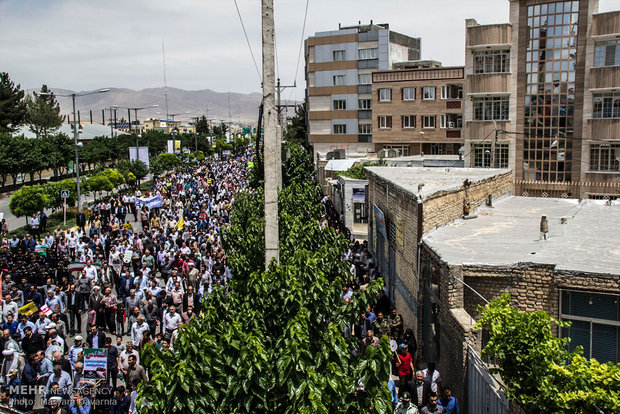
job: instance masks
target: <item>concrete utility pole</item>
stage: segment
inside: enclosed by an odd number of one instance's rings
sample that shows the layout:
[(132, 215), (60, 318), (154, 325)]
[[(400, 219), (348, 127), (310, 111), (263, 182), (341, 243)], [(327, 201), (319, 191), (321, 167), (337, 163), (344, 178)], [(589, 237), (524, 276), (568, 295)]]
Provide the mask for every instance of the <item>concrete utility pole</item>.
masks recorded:
[(262, 23), (263, 81), (264, 133), (264, 181), (265, 203), (265, 262), (267, 268), (273, 259), (279, 262), (278, 191), (280, 186), (281, 164), (281, 146), (277, 131), (277, 112), (275, 102), (275, 57), (274, 34), (273, 0), (262, 0)]

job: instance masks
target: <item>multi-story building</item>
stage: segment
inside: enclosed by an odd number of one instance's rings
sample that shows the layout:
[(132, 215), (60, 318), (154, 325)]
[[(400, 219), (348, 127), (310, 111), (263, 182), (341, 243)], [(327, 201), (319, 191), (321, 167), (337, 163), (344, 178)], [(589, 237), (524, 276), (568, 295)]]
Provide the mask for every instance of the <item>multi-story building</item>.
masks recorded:
[(149, 118), (143, 122), (143, 125), (139, 126), (140, 133), (147, 132), (153, 130), (163, 132), (170, 133), (175, 130), (182, 134), (191, 133), (195, 133), (195, 125), (182, 124), (182, 121), (169, 121), (152, 118)]
[(480, 26), (473, 20), (467, 20), (466, 37), (466, 92), (465, 117), (466, 165), (479, 167), (508, 166), (515, 171), (515, 194), (586, 198), (608, 197), (620, 191), (620, 92), (620, 28), (620, 11), (598, 13), (598, 0), (561, 1), (535, 0), (510, 0), (510, 24)]
[(374, 152), (374, 145), (372, 139), (373, 128), (372, 111), (373, 102), (371, 93), (372, 71), (391, 69), (394, 62), (416, 60), (420, 58), (420, 39), (406, 36), (390, 30), (388, 24), (375, 24), (371, 21), (370, 25), (361, 25), (350, 27), (341, 27), (337, 30), (317, 33), (306, 40), (305, 48), (308, 115), (308, 143), (314, 147), (314, 152), (326, 153), (337, 147), (344, 147), (350, 152), (361, 153)]
[(376, 72), (372, 74), (372, 110), (374, 126), (373, 141), (376, 151), (393, 148), (399, 150), (400, 155), (440, 154), (457, 155), (463, 144), (461, 132), (462, 126), (464, 67), (431, 67)]

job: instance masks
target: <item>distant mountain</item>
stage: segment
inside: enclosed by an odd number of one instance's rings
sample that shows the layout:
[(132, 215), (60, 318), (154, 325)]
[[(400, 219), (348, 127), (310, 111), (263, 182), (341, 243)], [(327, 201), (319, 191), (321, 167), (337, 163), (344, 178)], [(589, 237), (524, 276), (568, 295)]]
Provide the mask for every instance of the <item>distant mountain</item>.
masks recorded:
[[(206, 89), (204, 90), (190, 91), (168, 87), (168, 114), (182, 114), (174, 116), (176, 120), (188, 121), (192, 117), (204, 115), (216, 122), (224, 121), (241, 122), (256, 122), (258, 118), (258, 111), (262, 97), (260, 93), (243, 94), (239, 93), (221, 93)], [(150, 117), (166, 119), (165, 91), (163, 87), (145, 89), (138, 91), (120, 88), (110, 88), (109, 92), (79, 97), (76, 101), (76, 108), (80, 113), (80, 120), (88, 120), (92, 110), (93, 122), (102, 124), (102, 110), (105, 109), (105, 119), (109, 119), (109, 108), (116, 105), (120, 107), (117, 111), (117, 119), (123, 118), (127, 119), (128, 112), (125, 108), (148, 107), (156, 104), (160, 107), (143, 109), (138, 111), (138, 119), (142, 120)], [(58, 97), (62, 114), (72, 114), (72, 102), (71, 97)], [(75, 92), (70, 90), (51, 88), (56, 95), (70, 94)], [(130, 119), (134, 120), (134, 111), (132, 110)]]

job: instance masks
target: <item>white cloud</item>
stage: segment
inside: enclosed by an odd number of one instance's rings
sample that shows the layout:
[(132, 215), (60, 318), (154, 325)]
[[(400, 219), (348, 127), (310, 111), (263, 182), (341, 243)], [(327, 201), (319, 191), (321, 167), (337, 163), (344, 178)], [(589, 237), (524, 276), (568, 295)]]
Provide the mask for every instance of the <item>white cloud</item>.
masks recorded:
[[(110, 86), (138, 89), (163, 85), (162, 44), (165, 40), (168, 85), (186, 89), (210, 88), (219, 91), (251, 92), (260, 90), (260, 83), (233, 2), (229, 0), (109, 0), (102, 2), (71, 0), (44, 1), (0, 0), (0, 53), (4, 58), (1, 70), (9, 72), (12, 78), (26, 88), (39, 87), (43, 82), (53, 87), (81, 90)], [(346, 26), (361, 22), (389, 23), (392, 30), (408, 35), (422, 38), (422, 57), (440, 60), (446, 65), (461, 65), (464, 61), (464, 18), (475, 18), (482, 24), (507, 22), (509, 0), (310, 0), (306, 28), (306, 37), (318, 31), (335, 30), (340, 22)], [(275, 10), (279, 76), (284, 84), (293, 84), (299, 48), (305, 4), (305, 0), (275, 0)], [(258, 65), (261, 70), (261, 31), (260, 0), (237, 0)], [(304, 77), (302, 55), (294, 97), (303, 98)], [(600, 11), (618, 9), (618, 0), (600, 0)]]

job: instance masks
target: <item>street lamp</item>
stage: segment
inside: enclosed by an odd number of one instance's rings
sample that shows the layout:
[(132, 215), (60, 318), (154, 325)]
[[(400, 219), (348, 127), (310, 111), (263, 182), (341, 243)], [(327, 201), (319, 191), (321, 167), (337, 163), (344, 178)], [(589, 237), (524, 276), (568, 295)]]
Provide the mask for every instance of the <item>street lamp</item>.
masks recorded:
[[(73, 113), (73, 124), (74, 138), (75, 160), (76, 181), (77, 197), (78, 211), (81, 211), (81, 198), (80, 187), (79, 166), (78, 143), (78, 131), (76, 115), (76, 102), (75, 104), (76, 97), (91, 95), (99, 93), (104, 93), (110, 91), (110, 88), (100, 89), (95, 91), (78, 93), (54, 95), (60, 97), (72, 97)], [(40, 95), (52, 95), (52, 93), (40, 93)]]
[[(136, 125), (135, 131), (136, 139), (136, 150), (137, 152), (138, 144), (138, 128), (139, 124), (138, 122), (137, 113), (139, 110), (155, 108), (159, 107), (159, 104), (154, 104), (156, 105), (152, 105), (143, 107), (121, 107), (119, 106), (118, 108), (126, 109), (135, 111), (134, 112)], [(131, 125), (129, 125), (129, 126), (131, 130)], [(137, 159), (137, 155), (136, 153), (136, 157)]]
[(175, 116), (183, 115), (192, 113), (190, 111), (186, 111), (182, 113), (169, 114), (172, 118), (172, 122), (173, 130), (175, 127)]

